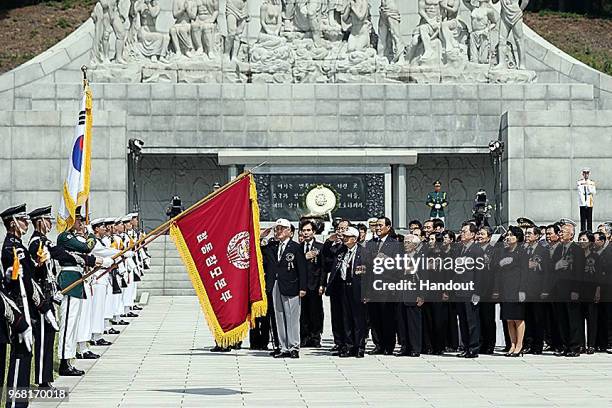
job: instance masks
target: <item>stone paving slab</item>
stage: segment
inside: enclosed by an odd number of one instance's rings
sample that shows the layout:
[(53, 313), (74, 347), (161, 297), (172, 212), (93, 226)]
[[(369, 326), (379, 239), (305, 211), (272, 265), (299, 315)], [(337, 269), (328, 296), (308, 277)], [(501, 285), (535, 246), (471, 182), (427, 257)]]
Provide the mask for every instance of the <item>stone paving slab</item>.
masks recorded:
[(548, 355), (509, 359), (499, 356), (483, 356), (475, 360), (458, 359), (451, 356), (423, 356), (419, 358), (398, 358), (390, 356), (367, 356), (363, 359), (341, 359), (329, 356), (324, 349), (331, 346), (329, 322), (327, 318), (323, 349), (303, 349), (299, 360), (274, 360), (262, 352), (249, 352), (247, 340), (242, 350), (216, 354), (208, 352), (213, 342), (196, 297), (154, 297), (137, 318), (118, 335), (109, 337), (114, 343), (111, 347), (93, 349), (103, 355), (98, 361), (78, 361), (75, 365), (86, 370), (86, 376), (79, 378), (59, 377), (55, 386), (71, 388), (69, 401), (61, 403), (32, 403), (32, 407), (91, 408), (127, 407), (131, 408), (148, 407), (362, 407), (370, 406), (403, 407), (597, 407), (612, 406), (612, 355), (600, 354), (573, 359), (558, 358)]

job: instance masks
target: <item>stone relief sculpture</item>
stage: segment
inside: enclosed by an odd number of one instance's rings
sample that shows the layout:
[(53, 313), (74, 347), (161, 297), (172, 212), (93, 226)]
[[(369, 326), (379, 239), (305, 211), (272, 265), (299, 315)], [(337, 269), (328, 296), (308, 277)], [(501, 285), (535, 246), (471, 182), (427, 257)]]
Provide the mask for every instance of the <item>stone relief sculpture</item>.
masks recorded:
[(292, 71), (293, 56), (292, 51), (285, 38), (280, 35), (283, 28), (282, 9), (280, 0), (264, 0), (260, 8), (260, 20), (261, 28), (258, 39), (251, 51), (250, 66), (253, 78), (253, 82), (270, 82), (277, 83), (292, 82)]
[(219, 0), (195, 0), (196, 10), (196, 17), (191, 25), (195, 51), (195, 55), (202, 55), (210, 59), (214, 59), (218, 56), (217, 41), (217, 21), (219, 14)]
[(480, 64), (492, 64), (497, 42), (495, 35), (497, 30), (499, 19), (498, 14), (491, 5), (491, 0), (464, 0), (464, 4), (471, 10), (471, 30), (469, 38), (469, 58), (470, 62)]
[(246, 24), (250, 19), (247, 6), (247, 0), (227, 0), (226, 4), (227, 36), (225, 40), (225, 58), (227, 62), (235, 60), (238, 55), (240, 49), (241, 39)]
[(139, 27), (137, 33), (138, 46), (141, 55), (149, 58), (154, 62), (158, 60), (161, 62), (168, 62), (166, 56), (168, 51), (169, 39), (168, 35), (156, 31), (156, 19), (160, 12), (160, 8), (157, 0), (137, 0), (134, 4), (134, 11), (137, 17), (135, 21), (139, 22)]
[(175, 20), (174, 25), (170, 28), (169, 33), (175, 55), (180, 56), (192, 57), (194, 54), (194, 50), (191, 32), (191, 22), (195, 19), (197, 11), (197, 6), (193, 0), (173, 0), (172, 13)]
[[(529, 0), (417, 0), (420, 20), (405, 43), (401, 33), (400, 0), (381, 0), (377, 34), (373, 30), (370, 0), (250, 0), (258, 2), (260, 30), (256, 38), (247, 39), (243, 35), (250, 19), (247, 0), (225, 0), (226, 34), (219, 30), (220, 0), (98, 0), (92, 13), (95, 28), (91, 53), (92, 67), (91, 75), (99, 82), (123, 81), (128, 82), (247, 82), (298, 83), (355, 82), (482, 83), (533, 82), (537, 74), (526, 69), (523, 24), (523, 11)], [(466, 21), (460, 19), (462, 5), (470, 11)], [(493, 5), (498, 3), (500, 12)]]
[(125, 47), (126, 31), (124, 25), (125, 19), (120, 13), (118, 5), (119, 0), (99, 0), (94, 8), (92, 16), (95, 25), (94, 36), (94, 44), (92, 48), (94, 63), (107, 63), (111, 61), (110, 54), (110, 35), (112, 31), (115, 36), (115, 55), (112, 61), (121, 64), (126, 64), (124, 53)]
[(493, 0), (494, 3), (500, 3), (501, 11), (501, 21), (499, 33), (498, 65), (503, 68), (514, 68), (508, 62), (512, 58), (511, 54), (511, 50), (507, 43), (511, 35), (512, 36), (516, 47), (516, 66), (520, 69), (526, 69), (525, 64), (524, 36), (523, 27), (523, 12), (529, 3), (529, 0)]
[(378, 32), (379, 37), (378, 48), (378, 56), (385, 57), (391, 62), (396, 62), (404, 51), (405, 47), (401, 38), (400, 30), (401, 16), (398, 6), (398, 0), (381, 0), (379, 17)]

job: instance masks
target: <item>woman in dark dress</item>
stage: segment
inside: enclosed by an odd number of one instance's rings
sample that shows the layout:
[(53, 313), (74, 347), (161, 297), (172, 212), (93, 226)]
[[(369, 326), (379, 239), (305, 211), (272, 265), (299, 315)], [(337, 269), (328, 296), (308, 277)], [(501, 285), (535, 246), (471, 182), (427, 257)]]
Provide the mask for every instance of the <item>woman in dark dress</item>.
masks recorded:
[(501, 319), (507, 322), (511, 342), (511, 346), (506, 356), (515, 357), (522, 356), (523, 341), (525, 332), (526, 296), (526, 284), (528, 261), (523, 249), (524, 233), (519, 227), (510, 226), (505, 238), (504, 245), (495, 261), (497, 270), (496, 277), (500, 298), (503, 302), (501, 306)]

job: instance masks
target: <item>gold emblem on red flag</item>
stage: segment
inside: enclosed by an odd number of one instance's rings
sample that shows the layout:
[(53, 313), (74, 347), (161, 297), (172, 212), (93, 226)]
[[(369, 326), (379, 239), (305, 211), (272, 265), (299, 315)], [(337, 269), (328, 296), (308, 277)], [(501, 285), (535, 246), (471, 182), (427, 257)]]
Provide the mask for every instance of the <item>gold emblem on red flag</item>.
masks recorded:
[(228, 244), (227, 249), (227, 254), (229, 262), (239, 269), (249, 269), (249, 234), (247, 231), (243, 231), (233, 236)]

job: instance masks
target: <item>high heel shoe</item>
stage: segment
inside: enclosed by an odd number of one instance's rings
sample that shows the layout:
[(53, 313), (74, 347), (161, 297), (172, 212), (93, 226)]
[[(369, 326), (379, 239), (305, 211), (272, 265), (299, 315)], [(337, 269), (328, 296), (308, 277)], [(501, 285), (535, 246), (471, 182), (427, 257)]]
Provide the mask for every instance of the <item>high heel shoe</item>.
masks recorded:
[(515, 352), (510, 354), (510, 357), (523, 357), (524, 353), (524, 351), (522, 350), (519, 352)]
[(514, 353), (515, 352), (511, 352), (509, 351), (505, 353), (504, 356), (507, 357), (512, 357)]

